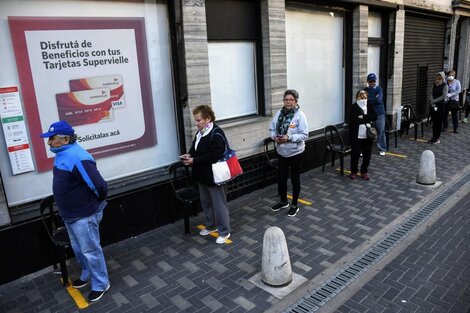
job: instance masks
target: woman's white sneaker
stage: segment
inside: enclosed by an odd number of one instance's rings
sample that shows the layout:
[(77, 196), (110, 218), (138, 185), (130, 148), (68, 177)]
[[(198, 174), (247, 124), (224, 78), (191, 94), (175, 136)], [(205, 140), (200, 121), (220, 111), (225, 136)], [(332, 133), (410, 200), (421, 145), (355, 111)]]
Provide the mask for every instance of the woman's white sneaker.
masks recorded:
[(230, 233), (225, 236), (221, 236), (219, 235), (216, 240), (216, 242), (217, 244), (221, 244), (225, 243), (228, 238), (230, 237)]
[(217, 229), (211, 229), (213, 230), (205, 228), (203, 229), (198, 233), (202, 236), (206, 236), (212, 233), (217, 231)]

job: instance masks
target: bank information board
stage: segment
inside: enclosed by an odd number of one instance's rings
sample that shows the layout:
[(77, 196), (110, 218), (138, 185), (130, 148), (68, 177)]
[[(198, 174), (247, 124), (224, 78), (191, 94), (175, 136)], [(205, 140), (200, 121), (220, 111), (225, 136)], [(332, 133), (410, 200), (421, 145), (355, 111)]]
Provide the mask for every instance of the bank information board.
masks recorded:
[(19, 94), (18, 87), (15, 86), (11, 87), (0, 87), (0, 116), (12, 171), (13, 175), (34, 171), (34, 167), (24, 116)]

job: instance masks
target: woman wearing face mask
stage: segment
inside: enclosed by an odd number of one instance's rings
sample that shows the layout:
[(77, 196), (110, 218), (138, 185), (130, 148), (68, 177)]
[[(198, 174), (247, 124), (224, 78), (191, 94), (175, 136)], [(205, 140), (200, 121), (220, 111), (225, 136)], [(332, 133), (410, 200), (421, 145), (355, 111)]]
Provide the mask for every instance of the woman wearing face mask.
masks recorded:
[(442, 122), (443, 116), (444, 102), (447, 96), (448, 91), (448, 87), (445, 81), (445, 72), (440, 72), (436, 75), (435, 82), (431, 89), (430, 95), (431, 103), (431, 115), (433, 130), (433, 137), (427, 142), (433, 144), (439, 144), (441, 140), (439, 140), (442, 129)]
[(298, 102), (299, 95), (297, 91), (293, 90), (285, 90), (283, 99), (284, 103), (283, 108), (275, 115), (271, 123), (270, 130), (270, 136), (278, 144), (277, 149), (278, 157), (278, 193), (280, 197), (280, 202), (271, 208), (272, 211), (277, 211), (284, 208), (288, 208), (289, 204), (287, 200), (287, 184), (289, 169), (291, 174), (291, 181), (293, 188), (292, 202), (288, 214), (291, 217), (295, 216), (300, 209), (297, 204), (300, 192), (300, 168), (305, 147), (305, 141), (308, 137), (308, 126), (306, 116), (300, 109)]
[(448, 72), (447, 82), (448, 90), (447, 98), (448, 98), (447, 106), (447, 110), (444, 114), (444, 120), (443, 126), (446, 130), (448, 123), (447, 119), (448, 115), (449, 110), (452, 116), (453, 130), (454, 133), (459, 133), (458, 128), (458, 119), (459, 99), (459, 95), (461, 91), (461, 86), (460, 81), (455, 78), (456, 72), (452, 70)]
[(198, 181), (199, 185), (200, 199), (205, 216), (205, 228), (200, 231), (200, 236), (206, 236), (214, 232), (218, 232), (216, 243), (221, 244), (225, 243), (230, 236), (230, 231), (229, 210), (226, 198), (226, 185), (219, 186), (214, 183), (212, 168), (212, 164), (217, 162), (223, 155), (225, 150), (225, 143), (226, 139), (223, 130), (215, 124), (215, 115), (211, 107), (204, 105), (200, 105), (193, 109), (193, 113), (195, 124), (198, 130), (192, 143), (189, 153), (180, 156), (183, 163), (187, 166), (193, 166), (193, 178)]
[(376, 120), (377, 116), (375, 112), (373, 104), (367, 101), (368, 93), (361, 89), (356, 95), (356, 101), (352, 106), (349, 119), (351, 152), (351, 174), (348, 176), (353, 180), (357, 179), (359, 157), (360, 157), (361, 152), (363, 157), (360, 170), (361, 172), (361, 177), (365, 180), (369, 180), (368, 167), (370, 163), (373, 140), (367, 138), (366, 129), (366, 125)]

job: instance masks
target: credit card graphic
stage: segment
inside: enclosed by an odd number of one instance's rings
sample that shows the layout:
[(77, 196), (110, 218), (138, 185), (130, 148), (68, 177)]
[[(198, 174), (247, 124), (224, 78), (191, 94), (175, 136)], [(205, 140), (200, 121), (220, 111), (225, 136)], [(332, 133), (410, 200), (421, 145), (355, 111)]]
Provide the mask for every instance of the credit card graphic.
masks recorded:
[(112, 119), (112, 102), (109, 88), (99, 88), (101, 89), (96, 89), (63, 93), (59, 94), (56, 94), (56, 100), (60, 119), (66, 121), (73, 126), (95, 123)]
[(112, 104), (114, 109), (125, 107), (125, 103), (123, 85), (123, 80), (121, 75), (118, 74), (114, 75), (86, 78), (71, 80), (69, 81), (70, 91), (78, 91), (95, 89), (104, 88), (109, 88), (111, 93)]

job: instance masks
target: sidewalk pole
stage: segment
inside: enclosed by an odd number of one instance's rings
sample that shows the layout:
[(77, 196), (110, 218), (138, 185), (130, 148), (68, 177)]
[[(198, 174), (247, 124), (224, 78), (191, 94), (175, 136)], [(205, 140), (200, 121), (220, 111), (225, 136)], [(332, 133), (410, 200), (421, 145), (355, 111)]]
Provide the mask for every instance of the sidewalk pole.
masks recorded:
[(272, 286), (284, 286), (290, 284), (292, 281), (292, 271), (286, 240), (283, 232), (279, 227), (271, 226), (265, 232), (263, 242), (261, 276), (261, 280), (266, 284)]
[(418, 170), (416, 182), (420, 184), (427, 185), (434, 185), (436, 182), (436, 176), (435, 159), (434, 154), (431, 150), (426, 150), (421, 153), (420, 165)]

